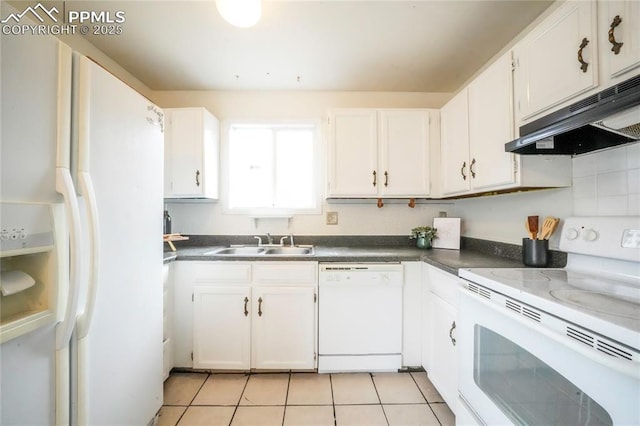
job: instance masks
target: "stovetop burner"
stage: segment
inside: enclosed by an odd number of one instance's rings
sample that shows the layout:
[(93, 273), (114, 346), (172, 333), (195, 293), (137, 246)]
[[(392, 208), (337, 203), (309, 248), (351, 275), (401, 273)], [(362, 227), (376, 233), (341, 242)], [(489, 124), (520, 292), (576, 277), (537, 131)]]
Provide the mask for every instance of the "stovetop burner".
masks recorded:
[(550, 290), (550, 295), (556, 299), (570, 304), (577, 307), (597, 312), (629, 319), (640, 320), (640, 310), (637, 303), (614, 297), (610, 293), (570, 288), (562, 288), (558, 289)]

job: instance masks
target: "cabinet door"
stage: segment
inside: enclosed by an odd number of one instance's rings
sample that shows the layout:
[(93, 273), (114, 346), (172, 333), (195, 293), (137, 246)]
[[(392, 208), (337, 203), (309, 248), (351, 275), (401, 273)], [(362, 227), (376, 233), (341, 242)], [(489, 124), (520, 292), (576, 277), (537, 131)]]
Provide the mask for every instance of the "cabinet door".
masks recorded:
[(444, 106), (441, 110), (441, 138), (442, 178), (443, 194), (450, 194), (468, 191), (470, 187), (469, 180), (469, 142), (468, 119), (468, 107), (467, 90), (464, 89)]
[(378, 185), (380, 181), (377, 168), (378, 159), (377, 150), (377, 114), (375, 110), (354, 109), (354, 110), (335, 110), (330, 117), (329, 168), (329, 178), (328, 197), (348, 197), (375, 196), (378, 192)]
[(219, 124), (216, 118), (203, 108), (180, 108), (165, 110), (165, 198), (218, 198), (219, 129)]
[(469, 115), (469, 134), (470, 160), (469, 173), (471, 177), (471, 185), (473, 189), (488, 189), (515, 183), (515, 178), (513, 154), (505, 152), (504, 145), (513, 139), (512, 88), (512, 66), (510, 54), (506, 54), (496, 61), (471, 83), (468, 89)]
[(193, 368), (214, 369), (231, 369), (246, 370), (250, 368), (251, 320), (251, 295), (249, 286), (195, 286), (194, 291)]
[(432, 323), (431, 336), (432, 341), (431, 349), (430, 369), (428, 373), (430, 379), (441, 395), (452, 409), (457, 405), (458, 392), (457, 388), (458, 370), (458, 359), (455, 339), (456, 333), (456, 309), (439, 297), (432, 293), (431, 300), (431, 325)]
[(252, 359), (252, 368), (261, 369), (313, 369), (315, 365), (315, 344), (316, 340), (315, 311), (315, 289), (311, 287), (254, 287), (253, 292)]
[(430, 192), (429, 125), (429, 112), (424, 110), (388, 110), (380, 112), (379, 118), (380, 174), (379, 179), (380, 195), (387, 196), (410, 197), (419, 197), (428, 196)]
[[(517, 104), (519, 119), (526, 119), (598, 85), (598, 73), (597, 43), (595, 1), (567, 1), (546, 20), (522, 40), (514, 49), (516, 64), (518, 99)], [(579, 54), (588, 65), (584, 65), (579, 62)], [(585, 38), (588, 44), (581, 49)]]
[(599, 13), (601, 20), (600, 34), (603, 45), (601, 60), (608, 65), (608, 73), (610, 78), (617, 77), (635, 68), (640, 66), (640, 2), (636, 0), (616, 1), (599, 1)]

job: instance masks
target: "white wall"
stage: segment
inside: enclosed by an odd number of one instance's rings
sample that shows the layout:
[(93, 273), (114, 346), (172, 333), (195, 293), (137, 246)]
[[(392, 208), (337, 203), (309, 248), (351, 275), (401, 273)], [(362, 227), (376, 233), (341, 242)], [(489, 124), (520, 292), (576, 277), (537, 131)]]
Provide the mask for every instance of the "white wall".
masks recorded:
[(586, 154), (573, 159), (573, 196), (574, 214), (582, 216), (633, 215), (640, 215), (640, 142), (630, 145), (594, 154)]
[[(394, 204), (388, 202), (380, 209), (373, 203), (363, 204), (323, 203), (321, 215), (298, 215), (289, 221), (284, 219), (261, 219), (256, 222), (247, 216), (230, 215), (223, 212), (222, 202), (199, 204), (172, 203), (168, 205), (173, 224), (172, 231), (188, 234), (211, 234), (234, 235), (259, 234), (269, 232), (277, 235), (290, 233), (306, 235), (396, 235), (409, 234), (411, 228), (430, 223), (442, 210), (451, 214), (452, 203), (447, 201), (434, 204), (419, 204), (413, 209), (408, 207), (406, 202)], [(442, 93), (325, 92), (285, 92), (273, 91), (251, 92), (154, 92), (151, 99), (162, 107), (203, 106), (221, 120), (244, 118), (251, 119), (305, 118), (322, 119), (330, 108), (347, 107), (412, 108), (440, 108), (450, 98), (450, 94)], [(338, 212), (339, 220), (338, 225), (325, 225), (325, 215), (328, 210)], [(223, 186), (225, 176), (221, 176)]]
[[(462, 235), (469, 237), (521, 245), (523, 237), (526, 237), (525, 222), (527, 216), (534, 215), (540, 216), (543, 221), (545, 216), (553, 216), (561, 218), (572, 216), (572, 188), (563, 188), (532, 191), (460, 200), (456, 200), (453, 215), (462, 218)], [(558, 248), (558, 231), (550, 241), (550, 247)]]

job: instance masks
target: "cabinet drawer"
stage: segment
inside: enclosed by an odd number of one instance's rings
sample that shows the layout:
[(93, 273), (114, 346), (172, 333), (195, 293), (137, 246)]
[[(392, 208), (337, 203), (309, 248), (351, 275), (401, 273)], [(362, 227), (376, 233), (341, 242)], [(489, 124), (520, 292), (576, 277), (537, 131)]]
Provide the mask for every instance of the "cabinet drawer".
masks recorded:
[(454, 307), (458, 307), (458, 298), (457, 294), (459, 283), (458, 277), (433, 267), (428, 267), (429, 281), (430, 291)]
[(317, 283), (317, 262), (297, 262), (261, 262), (253, 264), (253, 282), (257, 284), (284, 284), (288, 283), (305, 284), (313, 285)]
[(193, 282), (197, 284), (204, 283), (248, 283), (251, 279), (251, 264), (239, 262), (205, 262), (201, 263), (197, 263), (192, 266)]

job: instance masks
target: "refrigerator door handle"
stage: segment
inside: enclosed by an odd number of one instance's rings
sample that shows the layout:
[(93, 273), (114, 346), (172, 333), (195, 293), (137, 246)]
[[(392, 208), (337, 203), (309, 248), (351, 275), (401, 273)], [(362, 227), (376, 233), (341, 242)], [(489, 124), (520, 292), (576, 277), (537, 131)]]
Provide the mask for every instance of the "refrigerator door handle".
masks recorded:
[(81, 271), (82, 240), (79, 208), (75, 190), (69, 169), (63, 168), (56, 168), (56, 191), (63, 195), (67, 217), (69, 224), (70, 250), (69, 266), (70, 270), (69, 275), (69, 284), (65, 311), (63, 320), (57, 324), (56, 331), (56, 349), (59, 350), (67, 346), (70, 340), (73, 329), (74, 329), (78, 306)]
[(83, 312), (78, 316), (77, 323), (77, 340), (83, 339), (89, 332), (91, 320), (93, 316), (96, 298), (99, 270), (99, 247), (100, 243), (98, 211), (93, 183), (88, 172), (78, 172), (80, 191), (84, 198), (88, 217), (89, 227), (90, 254), (89, 255), (89, 275), (86, 302)]

